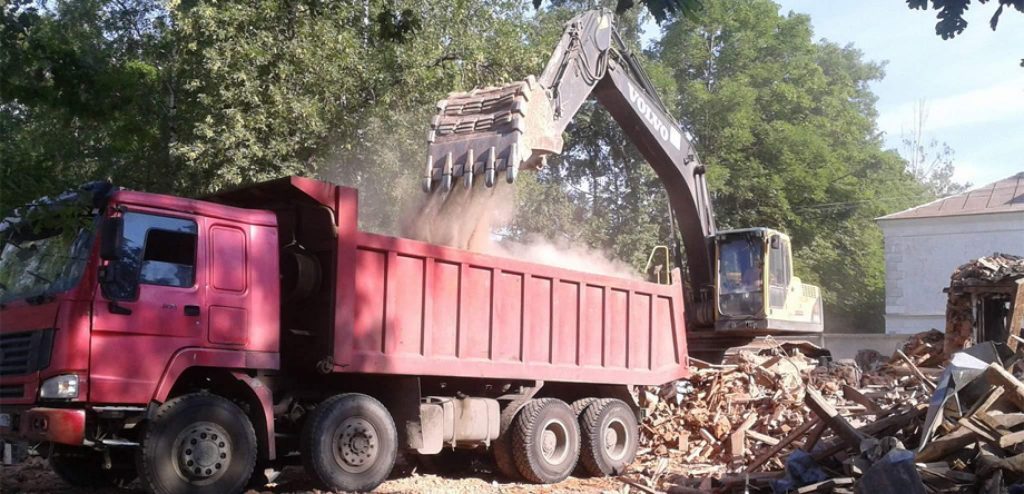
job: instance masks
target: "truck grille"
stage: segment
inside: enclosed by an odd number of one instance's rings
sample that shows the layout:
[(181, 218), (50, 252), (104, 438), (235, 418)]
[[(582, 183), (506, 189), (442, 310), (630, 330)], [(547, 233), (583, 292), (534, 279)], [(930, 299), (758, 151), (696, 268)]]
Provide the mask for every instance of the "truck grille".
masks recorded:
[(22, 398), (24, 394), (24, 385), (20, 384), (11, 384), (9, 385), (0, 385), (0, 399)]
[(41, 330), (6, 334), (0, 335), (0, 377), (9, 376), (20, 376), (43, 369), (49, 366), (52, 348), (54, 329)]

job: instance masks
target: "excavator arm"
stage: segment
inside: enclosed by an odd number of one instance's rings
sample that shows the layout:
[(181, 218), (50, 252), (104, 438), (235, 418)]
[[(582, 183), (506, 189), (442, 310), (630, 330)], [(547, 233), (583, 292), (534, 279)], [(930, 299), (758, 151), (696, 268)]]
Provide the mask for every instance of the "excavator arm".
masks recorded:
[(630, 53), (614, 28), (611, 12), (594, 9), (574, 17), (568, 24), (542, 75), (501, 87), (454, 93), (440, 103), (428, 137), (429, 153), (422, 185), (426, 192), (446, 193), (459, 184), (471, 188), (476, 176), (482, 175), (487, 187), (493, 186), (502, 177), (511, 184), (521, 169), (542, 168), (548, 156), (562, 152), (562, 134), (587, 99), (592, 97), (611, 114), (663, 182), (684, 245), (690, 284), (686, 299), (688, 318), (697, 327), (714, 327), (717, 331), (691, 333), (691, 348), (701, 344), (715, 351), (727, 347), (727, 338), (747, 338), (759, 335), (822, 332), (821, 296), (817, 287), (801, 283), (793, 274), (789, 237), (767, 227), (718, 232), (704, 169), (689, 138), (667, 109), (637, 59)]
[(560, 41), (539, 80), (532, 78), (506, 86), (452, 94), (438, 105), (439, 113), (431, 125), (428, 163), (423, 186), (428, 193), (438, 186), (444, 191), (450, 190), (460, 179), (465, 187), (471, 187), (476, 174), (483, 174), (487, 186), (492, 186), (501, 174), (511, 184), (521, 169), (534, 169), (543, 165), (548, 155), (560, 153), (562, 149), (562, 133), (587, 99), (593, 96), (618, 122), (664, 183), (685, 245), (691, 283), (701, 291), (709, 291), (713, 283), (711, 238), (716, 234), (714, 216), (702, 165), (690, 141), (663, 104), (638, 61), (630, 54), (613, 26), (611, 12), (595, 9), (577, 16), (567, 24)]

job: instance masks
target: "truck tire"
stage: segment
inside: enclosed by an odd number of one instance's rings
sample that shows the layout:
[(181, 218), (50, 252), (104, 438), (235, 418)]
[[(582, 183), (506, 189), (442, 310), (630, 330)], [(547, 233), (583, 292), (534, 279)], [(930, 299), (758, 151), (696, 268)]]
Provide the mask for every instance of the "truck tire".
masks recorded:
[(509, 481), (519, 481), (523, 479), (522, 475), (518, 471), (512, 451), (512, 442), (508, 437), (512, 432), (511, 426), (508, 431), (495, 440), (492, 447), (492, 451), (496, 467), (500, 473), (504, 475)]
[(103, 469), (103, 458), (100, 452), (87, 448), (56, 444), (49, 457), (49, 462), (52, 469), (63, 481), (74, 487), (94, 488), (109, 487), (126, 487), (137, 477), (135, 467), (126, 451), (116, 451), (111, 453), (112, 468), (108, 470)]
[(228, 399), (206, 392), (199, 392), (180, 396), (164, 403), (157, 411), (155, 417), (145, 426), (137, 457), (138, 472), (143, 487), (153, 494), (199, 494), (234, 493), (242, 491), (253, 473), (257, 457), (257, 441), (252, 423), (243, 411)]
[(580, 461), (586, 472), (595, 476), (620, 475), (634, 460), (638, 444), (638, 425), (632, 409), (625, 403), (617, 399), (602, 399), (588, 407), (580, 417), (582, 446), (580, 456)]
[(513, 422), (511, 430), (512, 434), (513, 454), (518, 471), (529, 481), (546, 484), (556, 483), (565, 479), (571, 474), (579, 459), (580, 445), (580, 434), (577, 419), (569, 405), (560, 400), (552, 398), (532, 399), (520, 411)]
[(301, 453), (307, 474), (328, 490), (364, 492), (372, 490), (388, 478), (395, 464), (398, 446), (397, 430), (393, 418), (388, 411), (378, 400), (366, 395), (353, 393), (333, 396), (320, 404), (306, 421), (301, 442)]
[[(600, 398), (592, 397), (588, 397), (584, 398), (578, 399), (570, 403), (570, 407), (579, 421), (584, 411), (592, 404), (598, 401)], [(591, 475), (583, 468), (582, 462), (578, 462), (572, 474), (577, 477), (586, 477)], [(581, 425), (581, 432), (582, 430), (582, 423)]]
[(593, 397), (588, 397), (579, 399), (573, 402), (570, 406), (574, 414), (578, 417), (580, 417), (585, 409), (595, 402), (600, 399)]

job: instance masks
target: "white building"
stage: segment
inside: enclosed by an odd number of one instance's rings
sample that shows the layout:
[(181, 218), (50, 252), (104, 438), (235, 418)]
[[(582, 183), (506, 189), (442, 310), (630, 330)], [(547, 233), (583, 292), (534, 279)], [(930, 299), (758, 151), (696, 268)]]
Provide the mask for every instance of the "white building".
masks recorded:
[(972, 259), (999, 252), (1024, 256), (1024, 171), (1015, 175), (988, 185), (876, 219), (884, 235), (886, 266), (886, 333), (913, 333), (934, 328), (944, 331), (946, 295), (941, 291), (947, 286), (953, 270)]

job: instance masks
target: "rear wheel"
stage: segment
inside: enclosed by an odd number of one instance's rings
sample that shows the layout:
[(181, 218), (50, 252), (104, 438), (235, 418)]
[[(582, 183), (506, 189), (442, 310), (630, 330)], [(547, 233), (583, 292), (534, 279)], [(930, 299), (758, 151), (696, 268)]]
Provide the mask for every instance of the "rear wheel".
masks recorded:
[(512, 481), (517, 481), (522, 480), (522, 476), (518, 471), (512, 451), (512, 441), (507, 437), (511, 434), (512, 430), (510, 427), (509, 430), (495, 441), (492, 446), (492, 451), (497, 469), (508, 479)]
[(302, 436), (302, 456), (307, 473), (329, 490), (363, 492), (372, 490), (387, 479), (396, 461), (398, 440), (396, 428), (392, 416), (380, 402), (370, 396), (359, 394), (344, 394), (332, 397), (322, 402), (307, 420)]
[(204, 391), (181, 396), (164, 403), (158, 410), (154, 419), (146, 426), (138, 453), (137, 462), (140, 479), (147, 490), (157, 494), (207, 494), (240, 492), (246, 485), (252, 474), (256, 463), (257, 447), (255, 432), (250, 420), (240, 408), (228, 399)]
[(538, 483), (558, 483), (570, 475), (579, 459), (580, 445), (580, 437), (577, 419), (571, 408), (563, 401), (551, 398), (533, 399), (525, 405), (514, 420), (512, 429), (513, 455), (519, 472), (528, 480)]
[(87, 448), (56, 444), (48, 459), (51, 467), (58, 476), (67, 483), (76, 487), (96, 488), (101, 487), (124, 487), (131, 483), (136, 477), (136, 470), (127, 451), (116, 450), (111, 452), (111, 469), (103, 469), (103, 456), (101, 452), (93, 450)]
[(581, 429), (582, 446), (580, 456), (580, 462), (586, 471), (594, 476), (621, 475), (634, 460), (638, 444), (638, 425), (634, 413), (627, 404), (617, 399), (604, 399), (596, 402), (585, 409), (579, 420)]
[(570, 406), (573, 412), (577, 417), (581, 416), (584, 410), (599, 399), (594, 397), (588, 397), (579, 399), (573, 402)]

